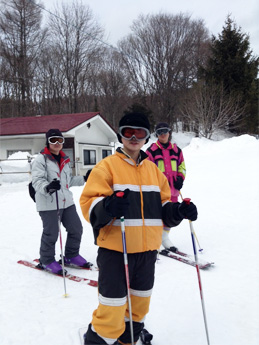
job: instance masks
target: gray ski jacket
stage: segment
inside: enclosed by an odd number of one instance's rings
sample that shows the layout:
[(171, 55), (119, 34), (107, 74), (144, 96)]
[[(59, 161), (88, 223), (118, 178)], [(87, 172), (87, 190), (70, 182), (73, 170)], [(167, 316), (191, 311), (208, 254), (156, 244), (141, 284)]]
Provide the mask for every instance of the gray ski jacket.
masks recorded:
[(54, 179), (60, 180), (61, 189), (57, 191), (58, 196), (59, 208), (62, 209), (67, 208), (74, 204), (73, 195), (69, 188), (72, 186), (79, 186), (84, 185), (85, 181), (83, 176), (72, 176), (72, 171), (69, 164), (70, 160), (68, 156), (66, 156), (64, 152), (60, 150), (61, 159), (60, 166), (54, 157), (51, 154), (46, 146), (45, 149), (37, 156), (32, 165), (32, 184), (36, 192), (35, 198), (37, 211), (42, 211), (57, 210), (56, 196), (54, 192), (51, 196), (46, 190), (46, 186)]

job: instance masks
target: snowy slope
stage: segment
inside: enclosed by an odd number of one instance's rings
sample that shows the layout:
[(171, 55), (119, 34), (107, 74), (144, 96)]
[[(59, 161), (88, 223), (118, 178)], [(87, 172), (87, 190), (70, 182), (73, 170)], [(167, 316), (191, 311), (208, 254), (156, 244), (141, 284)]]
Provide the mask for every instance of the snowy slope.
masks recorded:
[[(247, 135), (214, 142), (204, 139), (194, 138), (183, 150), (187, 168), (187, 178), (181, 194), (185, 197), (191, 197), (198, 208), (199, 216), (197, 221), (193, 223), (199, 241), (204, 253), (200, 255), (205, 259), (213, 260), (216, 266), (201, 273), (211, 345), (259, 345), (259, 261), (258, 257), (259, 235), (259, 141)], [(0, 257), (1, 261), (0, 296), (0, 345), (79, 345), (78, 329), (87, 326), (91, 319), (91, 315), (97, 304), (97, 289), (84, 284), (66, 280), (67, 290), (70, 298), (63, 298), (64, 288), (62, 279), (18, 265), (17, 260), (22, 259), (32, 260), (38, 256), (41, 233), (41, 220), (35, 209), (35, 205), (28, 195), (27, 188), (28, 181), (22, 181), (20, 174), (18, 183), (11, 183), (7, 176), (0, 181)], [(154, 335), (153, 345), (207, 345), (196, 270), (192, 267), (161, 256), (156, 266), (156, 280), (152, 298), (150, 312), (146, 319), (146, 326)], [(74, 198), (84, 226), (84, 232), (80, 253), (90, 261), (95, 262), (97, 248), (93, 243), (92, 227), (82, 218), (78, 202), (83, 187), (73, 187)], [(192, 253), (192, 246), (188, 221), (183, 221), (181, 225), (171, 231), (170, 236), (175, 245), (184, 251)], [(69, 270), (76, 274), (97, 279), (97, 272)], [(56, 249), (58, 259), (60, 251), (58, 242)], [(184, 142), (188, 139), (182, 137), (178, 140)], [(66, 234), (62, 232), (64, 244)]]

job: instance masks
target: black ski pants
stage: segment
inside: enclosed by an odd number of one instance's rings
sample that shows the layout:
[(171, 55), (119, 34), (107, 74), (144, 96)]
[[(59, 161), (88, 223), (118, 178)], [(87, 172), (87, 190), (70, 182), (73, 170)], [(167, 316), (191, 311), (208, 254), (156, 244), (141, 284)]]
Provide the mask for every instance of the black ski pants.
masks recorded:
[[(127, 286), (125, 276), (125, 270), (123, 253), (110, 250), (103, 248), (99, 248), (98, 253), (97, 262), (99, 269), (99, 278), (98, 282), (99, 292), (99, 307), (94, 311), (92, 321), (86, 334), (85, 344), (114, 344), (117, 339), (123, 344), (130, 344), (131, 340), (129, 318), (130, 320), (127, 299)], [(128, 254), (128, 264), (130, 285), (134, 338), (135, 343), (137, 341), (144, 324), (143, 322), (146, 314), (148, 313), (152, 289), (154, 284), (155, 264), (157, 256), (157, 250), (138, 253)]]

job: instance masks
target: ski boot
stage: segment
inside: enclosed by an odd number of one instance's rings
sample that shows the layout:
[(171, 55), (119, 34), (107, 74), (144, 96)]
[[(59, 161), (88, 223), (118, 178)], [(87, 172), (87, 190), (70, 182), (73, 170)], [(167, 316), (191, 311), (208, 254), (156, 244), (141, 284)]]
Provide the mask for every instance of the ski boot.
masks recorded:
[(147, 330), (143, 328), (143, 329), (140, 334), (140, 338), (143, 344), (146, 345), (151, 345), (151, 340), (153, 339), (153, 335), (147, 331)]
[(91, 263), (86, 261), (81, 255), (77, 255), (76, 257), (70, 258), (64, 257), (64, 263), (67, 267), (68, 266), (76, 268), (80, 268), (91, 269), (91, 267), (94, 265)]
[[(58, 262), (54, 261), (53, 262), (47, 265), (45, 265), (40, 262), (38, 265), (39, 268), (43, 270), (45, 270), (51, 273), (58, 275), (63, 275), (63, 271), (61, 266)], [(67, 272), (65, 269), (65, 276)]]
[(171, 251), (175, 253), (179, 250), (175, 246), (174, 247), (170, 239), (169, 238), (169, 231), (163, 230), (162, 239), (162, 244), (165, 249)]

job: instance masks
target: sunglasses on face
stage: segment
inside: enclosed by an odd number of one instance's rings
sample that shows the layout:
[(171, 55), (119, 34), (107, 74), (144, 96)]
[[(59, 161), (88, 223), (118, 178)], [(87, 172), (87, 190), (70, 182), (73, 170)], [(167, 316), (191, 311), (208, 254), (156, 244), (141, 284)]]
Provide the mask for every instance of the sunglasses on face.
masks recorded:
[(159, 129), (158, 130), (157, 128), (156, 133), (158, 136), (169, 133), (170, 131), (170, 129), (168, 128), (161, 128)]
[(123, 126), (119, 128), (119, 133), (124, 139), (129, 140), (135, 138), (135, 140), (140, 141), (146, 139), (150, 136), (150, 132), (146, 128), (131, 126)]
[(65, 141), (63, 137), (49, 137), (48, 139), (48, 143), (51, 144), (57, 144), (57, 143), (61, 145), (62, 143), (63, 145)]

